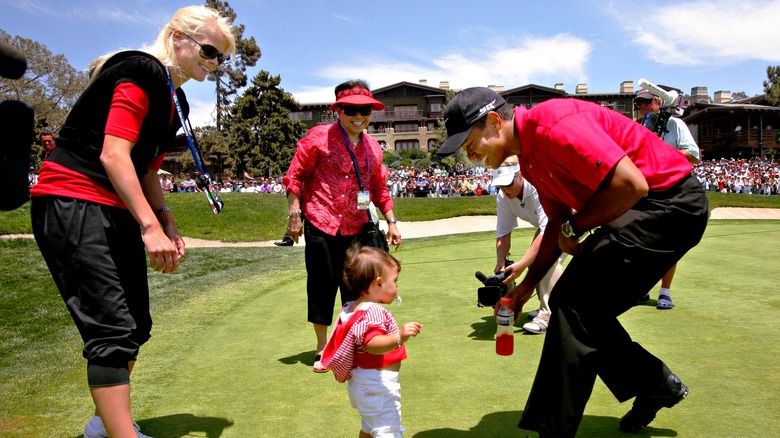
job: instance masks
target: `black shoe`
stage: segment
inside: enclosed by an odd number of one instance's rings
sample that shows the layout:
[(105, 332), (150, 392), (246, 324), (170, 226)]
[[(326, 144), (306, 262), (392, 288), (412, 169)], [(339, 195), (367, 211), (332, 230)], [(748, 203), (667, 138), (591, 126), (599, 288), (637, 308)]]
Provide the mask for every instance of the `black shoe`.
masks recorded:
[(685, 398), (688, 394), (688, 389), (686, 385), (682, 383), (676, 375), (670, 374), (668, 378), (655, 390), (650, 393), (637, 396), (630, 411), (620, 419), (620, 429), (624, 432), (633, 433), (637, 432), (648, 425), (655, 417), (657, 412), (662, 408), (671, 408)]
[(292, 239), (289, 235), (285, 234), (285, 235), (282, 241), (278, 242), (274, 242), (274, 245), (279, 246), (292, 246), (294, 245), (294, 241)]

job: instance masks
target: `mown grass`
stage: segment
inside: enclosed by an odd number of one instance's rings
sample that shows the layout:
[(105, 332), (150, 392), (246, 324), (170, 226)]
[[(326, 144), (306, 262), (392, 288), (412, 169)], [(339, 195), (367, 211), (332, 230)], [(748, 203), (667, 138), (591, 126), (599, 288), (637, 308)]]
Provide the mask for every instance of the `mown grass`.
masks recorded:
[[(306, 321), (305, 275), (302, 248), (192, 248), (176, 274), (149, 273), (155, 324), (152, 340), (143, 348), (133, 376), (134, 416), (146, 433), (159, 438), (195, 436), (224, 437), (339, 437), (356, 435), (360, 418), (349, 405), (345, 388), (330, 376), (311, 373), (314, 342), (311, 327)], [(673, 288), (676, 309), (660, 313), (652, 305), (636, 307), (620, 318), (635, 340), (666, 361), (691, 389), (691, 396), (672, 410), (663, 410), (642, 436), (665, 437), (772, 436), (780, 424), (776, 413), (780, 408), (780, 382), (776, 377), (780, 354), (780, 298), (776, 293), (780, 252), (780, 221), (712, 221), (701, 243), (681, 261)], [(396, 254), (403, 264), (399, 286), (404, 306), (388, 306), (400, 323), (414, 319), (425, 324), (421, 335), (408, 343), (409, 357), (402, 370), (404, 424), (411, 438), (526, 437), (516, 427), (534, 375), (544, 337), (517, 334), (515, 354), (509, 358), (497, 357), (492, 347), (495, 324), (489, 310), (476, 308), (476, 270), (490, 270), (495, 256), (493, 232), (407, 240)], [(80, 355), (81, 342), (32, 240), (18, 239), (0, 242), (0, 413), (0, 437), (77, 437), (91, 413), (91, 403), (85, 382), (85, 364)], [(596, 386), (580, 429), (579, 437), (624, 437), (616, 425), (630, 404), (619, 405), (600, 381)], [(529, 241), (532, 229), (515, 230), (517, 242)], [(583, 285), (583, 293), (598, 299), (598, 285)]]
[[(353, 434), (359, 421), (347, 402), (344, 386), (309, 371), (313, 354), (310, 324), (305, 323), (305, 277), (302, 248), (191, 248), (179, 271), (168, 275), (150, 273), (155, 336), (143, 350), (134, 378), (135, 415), (146, 431), (158, 437), (211, 436), (344, 436)], [(780, 256), (778, 221), (712, 221), (702, 243), (683, 260), (674, 284), (676, 309), (662, 314), (649, 306), (637, 307), (622, 318), (635, 338), (666, 359), (692, 388), (692, 397), (678, 408), (664, 412), (645, 436), (770, 436), (780, 425), (777, 416), (767, 414), (780, 410), (780, 385), (774, 376), (780, 364), (780, 340), (777, 260)], [(494, 235), (490, 232), (406, 241), (397, 255), (404, 265), (401, 288), (405, 306), (391, 309), (401, 321), (416, 319), (427, 325), (424, 334), (410, 343), (410, 358), (403, 371), (405, 424), (415, 437), (518, 436), (515, 427), (537, 363), (543, 337), (519, 336), (516, 356), (502, 361), (491, 352), (494, 320), (474, 305), (477, 284), (472, 272), (492, 268)], [(33, 240), (0, 239), (0, 437), (77, 437), (92, 408), (86, 387), (81, 342)], [(170, 194), (168, 198), (184, 235), (231, 241), (278, 239), (284, 226), (286, 206), (283, 196), (227, 193), (225, 212), (214, 217), (201, 194)], [(406, 220), (426, 220), (470, 214), (494, 214), (494, 197), (397, 200), (396, 214)], [(622, 436), (614, 426), (627, 407), (617, 405), (603, 385), (597, 385), (579, 436)], [(711, 208), (722, 206), (779, 208), (780, 197), (709, 193)], [(29, 205), (0, 214), (0, 234), (29, 233)], [(518, 241), (528, 241), (530, 230), (516, 230)], [(597, 294), (597, 285), (584, 285), (583, 293)], [(511, 387), (510, 396), (496, 395)]]
[[(285, 197), (277, 195), (238, 193), (227, 193), (222, 195), (226, 208), (218, 215), (214, 215), (209, 208), (204, 196), (199, 193), (173, 193), (165, 196), (173, 211), (181, 234), (190, 237), (230, 242), (279, 240), (285, 232), (287, 218), (287, 202)], [(495, 214), (495, 197), (491, 196), (447, 198), (405, 198), (395, 199), (394, 213), (400, 221), (422, 221), (464, 216)], [(725, 207), (747, 207), (780, 208), (780, 196), (709, 193), (710, 208)], [(8, 212), (0, 212), (0, 234), (30, 234), (29, 203), (16, 210)]]

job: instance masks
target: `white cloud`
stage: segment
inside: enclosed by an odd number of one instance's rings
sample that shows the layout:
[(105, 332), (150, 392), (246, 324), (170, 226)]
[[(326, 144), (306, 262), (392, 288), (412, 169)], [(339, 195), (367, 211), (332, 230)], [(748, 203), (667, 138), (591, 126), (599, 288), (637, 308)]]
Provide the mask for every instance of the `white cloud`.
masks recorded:
[(644, 8), (642, 15), (615, 10), (610, 11), (619, 21), (635, 43), (640, 46), (648, 58), (660, 64), (673, 65), (729, 65), (751, 60), (777, 62), (780, 58), (780, 28), (777, 24), (777, 19), (780, 15), (780, 2), (763, 0), (744, 0), (740, 2), (721, 0), (698, 0), (685, 2), (677, 2), (654, 8)]
[(442, 54), (427, 62), (416, 63), (381, 57), (365, 56), (346, 65), (337, 63), (324, 67), (317, 72), (318, 76), (333, 83), (328, 87), (306, 87), (292, 93), (300, 103), (333, 102), (333, 86), (349, 78), (370, 78), (371, 88), (378, 88), (404, 81), (426, 79), (430, 86), (437, 86), (442, 81), (448, 81), (451, 88), (460, 89), (472, 86), (509, 85), (528, 83), (539, 83), (543, 84), (565, 80), (577, 81), (585, 79), (584, 67), (592, 50), (589, 42), (566, 34), (561, 34), (550, 37), (524, 37), (488, 42), (485, 46), (470, 50)]
[(188, 99), (187, 100), (190, 106), (189, 119), (193, 127), (205, 126), (210, 125), (215, 125), (216, 121), (216, 105), (215, 101), (207, 101), (195, 99)]

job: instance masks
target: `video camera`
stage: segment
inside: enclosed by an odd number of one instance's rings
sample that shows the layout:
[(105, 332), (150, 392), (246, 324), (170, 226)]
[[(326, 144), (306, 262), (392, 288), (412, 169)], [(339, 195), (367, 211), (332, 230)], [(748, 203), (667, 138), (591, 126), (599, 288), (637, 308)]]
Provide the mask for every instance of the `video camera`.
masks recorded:
[(638, 84), (640, 87), (661, 98), (663, 102), (659, 113), (650, 113), (646, 114), (641, 122), (641, 124), (652, 131), (657, 135), (661, 137), (668, 132), (667, 123), (669, 119), (672, 115), (681, 116), (683, 113), (683, 107), (685, 102), (683, 96), (674, 90), (667, 91), (650, 82), (643, 78), (639, 78)]
[[(27, 178), (29, 167), (34, 124), (34, 110), (29, 104), (15, 100), (5, 100), (0, 102), (0, 131), (5, 135), (0, 145), (0, 171), (6, 179), (8, 189), (0, 199), (0, 210), (8, 211), (16, 209), (29, 200), (29, 186)], [(27, 62), (23, 54), (7, 43), (0, 42), (0, 77), (11, 79), (18, 79), (23, 76), (27, 68)]]
[[(483, 283), (484, 287), (478, 288), (478, 298), (477, 303), (478, 307), (494, 307), (497, 302), (511, 289), (515, 288), (515, 283), (506, 284), (502, 283), (511, 275), (511, 271), (507, 271), (499, 272), (491, 276), (487, 276), (480, 271), (476, 271), (475, 276), (479, 281)], [(505, 266), (506, 268), (515, 262), (506, 259)]]

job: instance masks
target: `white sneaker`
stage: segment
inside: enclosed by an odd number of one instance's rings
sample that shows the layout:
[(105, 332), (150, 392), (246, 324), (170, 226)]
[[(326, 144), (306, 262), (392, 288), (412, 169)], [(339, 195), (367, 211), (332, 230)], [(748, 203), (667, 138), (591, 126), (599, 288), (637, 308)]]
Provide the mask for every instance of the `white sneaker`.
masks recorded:
[(544, 313), (540, 312), (532, 321), (523, 325), (523, 329), (531, 333), (540, 334), (546, 333), (549, 321), (550, 315), (549, 313)]
[(88, 422), (85, 427), (83, 438), (108, 438), (107, 432), (99, 416), (93, 416)]
[[(88, 422), (85, 427), (84, 434), (83, 433), (84, 438), (109, 438), (109, 437), (100, 417), (94, 415)], [(133, 420), (133, 426), (136, 432), (137, 438), (153, 438), (140, 433), (140, 426)]]

